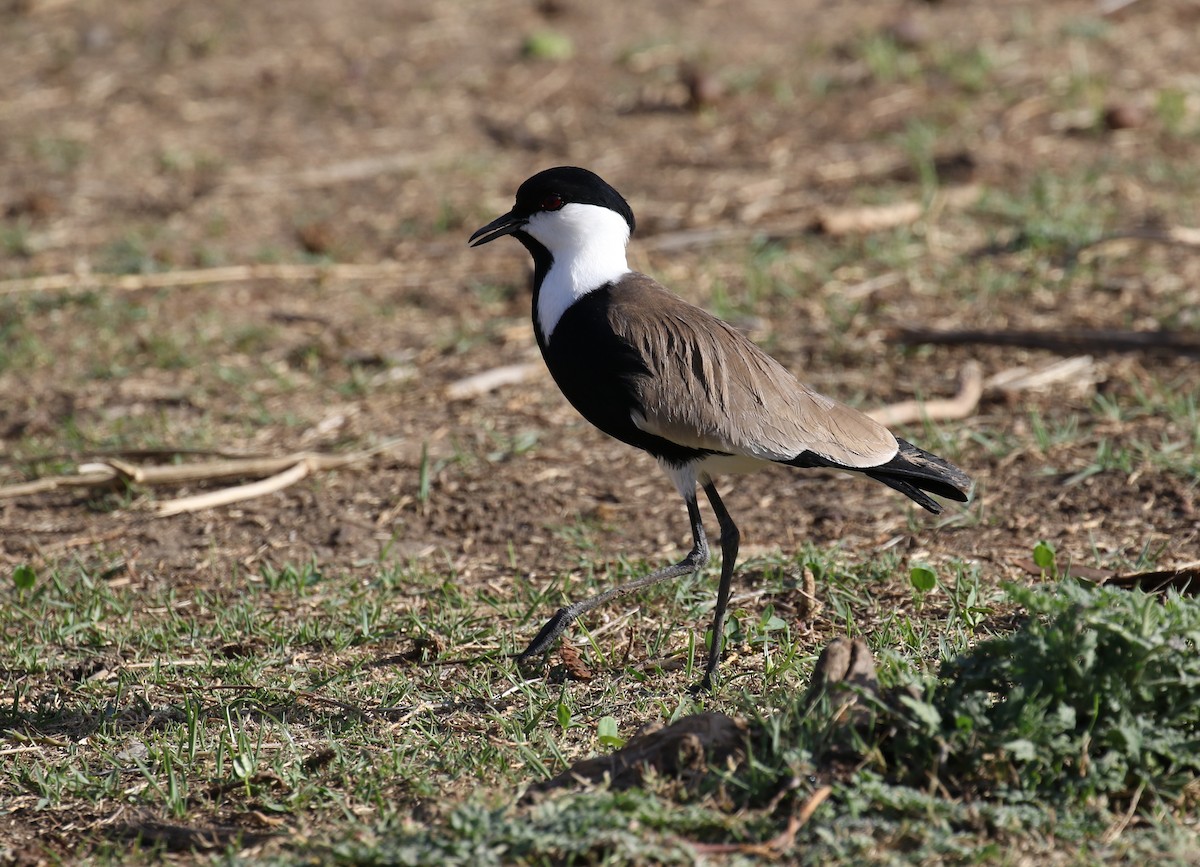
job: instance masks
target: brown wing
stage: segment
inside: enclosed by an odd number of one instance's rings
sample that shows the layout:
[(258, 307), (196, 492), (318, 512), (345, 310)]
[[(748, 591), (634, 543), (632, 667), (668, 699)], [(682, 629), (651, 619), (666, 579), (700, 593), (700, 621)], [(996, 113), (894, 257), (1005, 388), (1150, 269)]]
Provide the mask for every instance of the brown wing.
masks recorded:
[(614, 302), (609, 308), (610, 326), (639, 354), (647, 373), (635, 377), (632, 384), (642, 411), (633, 418), (639, 428), (682, 445), (773, 461), (787, 461), (807, 450), (851, 468), (875, 467), (893, 458), (898, 448), (896, 439), (884, 426), (856, 410), (811, 390), (734, 328), (674, 295), (643, 274), (629, 274), (614, 290)]

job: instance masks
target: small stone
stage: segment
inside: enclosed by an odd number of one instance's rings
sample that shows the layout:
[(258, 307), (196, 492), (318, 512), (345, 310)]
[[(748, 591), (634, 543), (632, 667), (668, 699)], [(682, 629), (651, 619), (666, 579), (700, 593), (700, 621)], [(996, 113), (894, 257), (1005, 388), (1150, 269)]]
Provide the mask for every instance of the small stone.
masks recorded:
[(929, 27), (919, 18), (912, 15), (904, 15), (895, 19), (886, 29), (887, 34), (900, 47), (912, 50), (920, 48), (927, 44), (930, 38)]
[(332, 226), (327, 221), (317, 221), (300, 227), (297, 231), (297, 239), (305, 251), (314, 255), (324, 255), (330, 252), (334, 244), (334, 232)]
[(1144, 126), (1149, 116), (1144, 108), (1131, 102), (1114, 102), (1106, 106), (1103, 113), (1103, 122), (1105, 127), (1110, 130), (1132, 129)]
[(724, 86), (718, 77), (698, 67), (688, 66), (681, 70), (680, 78), (687, 89), (688, 95), (687, 107), (695, 112), (711, 107), (721, 100), (724, 93)]

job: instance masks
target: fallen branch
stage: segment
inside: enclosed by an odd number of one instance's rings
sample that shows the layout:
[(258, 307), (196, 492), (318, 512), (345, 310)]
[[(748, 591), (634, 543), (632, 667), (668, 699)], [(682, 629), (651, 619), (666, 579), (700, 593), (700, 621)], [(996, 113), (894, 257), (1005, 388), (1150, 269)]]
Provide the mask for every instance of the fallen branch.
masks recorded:
[(543, 369), (541, 363), (522, 363), (502, 366), (455, 381), (446, 387), (446, 397), (451, 400), (458, 400), (476, 397), (504, 386), (520, 383), (528, 379)]
[[(876, 152), (852, 158), (840, 158), (832, 154), (825, 155), (814, 161), (813, 178), (819, 185), (854, 185), (863, 186), (886, 181), (909, 183), (919, 180), (918, 175), (909, 156), (895, 151), (881, 153)], [(945, 183), (966, 181), (976, 169), (976, 158), (969, 151), (957, 150), (938, 155), (933, 158), (933, 172)]]
[(11, 499), (47, 492), (63, 488), (82, 487), (102, 487), (115, 482), (121, 474), (114, 468), (84, 472), (81, 466), (79, 474), (48, 477), (27, 482), (0, 487), (0, 500)]
[(0, 501), (67, 488), (103, 488), (118, 483), (148, 485), (182, 484), (242, 477), (269, 476), (256, 482), (163, 502), (156, 506), (155, 513), (162, 517), (241, 501), (281, 490), (314, 473), (338, 468), (362, 461), (392, 447), (399, 440), (390, 440), (372, 449), (343, 455), (328, 455), (306, 452), (271, 458), (250, 458), (165, 466), (138, 466), (114, 457), (98, 462), (81, 464), (77, 474), (56, 476), (0, 487)]
[[(1160, 227), (1149, 225), (1113, 231), (1082, 243), (1066, 246), (1062, 253), (1062, 261), (1067, 264), (1083, 260), (1084, 254), (1093, 252), (1096, 248), (1120, 241), (1139, 241), (1200, 250), (1200, 228), (1181, 226)], [(1019, 231), (1006, 241), (988, 243), (972, 251), (967, 257), (973, 259), (1017, 253), (1028, 249), (1034, 240), (1025, 232)]]
[(1119, 230), (1105, 234), (1094, 240), (1074, 246), (1068, 252), (1068, 259), (1072, 261), (1082, 258), (1084, 254), (1115, 241), (1141, 241), (1194, 249), (1200, 248), (1200, 228), (1180, 226), (1171, 226), (1163, 228), (1145, 227)]
[(1182, 595), (1191, 596), (1200, 595), (1200, 564), (1191, 564), (1172, 569), (1156, 570), (1134, 573), (1116, 574), (1109, 570), (1082, 569), (1072, 565), (1066, 571), (1072, 577), (1086, 580), (1099, 586), (1112, 587), (1129, 590), (1137, 589), (1147, 593), (1164, 593), (1173, 588)]
[(928, 204), (916, 201), (908, 201), (883, 205), (847, 208), (828, 208), (815, 213), (808, 211), (770, 222), (684, 229), (648, 236), (641, 241), (640, 249), (656, 252), (670, 252), (743, 240), (752, 237), (782, 239), (814, 232), (821, 232), (834, 236), (875, 232), (915, 223), (927, 214), (936, 213), (945, 208), (967, 207), (977, 201), (983, 191), (978, 185), (968, 184), (944, 189)]
[(1099, 0), (1096, 4), (1096, 11), (1100, 16), (1105, 17), (1116, 16), (1127, 8), (1139, 0)]
[[(1062, 579), (1071, 578), (1086, 581), (1097, 586), (1114, 587), (1122, 589), (1138, 589), (1148, 593), (1164, 593), (1172, 588), (1183, 595), (1193, 596), (1200, 595), (1200, 563), (1192, 563), (1169, 569), (1120, 574), (1111, 569), (1090, 567), (1079, 564), (1069, 563), (1059, 568), (1055, 576)], [(1047, 570), (1028, 559), (1014, 561), (1014, 565), (1033, 576), (1046, 577)]]
[(366, 280), (398, 276), (410, 270), (400, 262), (390, 261), (370, 264), (292, 264), (282, 263), (226, 266), (142, 274), (68, 273), (0, 280), (0, 296), (24, 293), (101, 289), (132, 291), (263, 280)]
[[(182, 456), (201, 456), (235, 460), (255, 458), (260, 456), (238, 454), (216, 449), (172, 448), (130, 448), (93, 451), (86, 453), (92, 457), (102, 459), (109, 457), (126, 458), (174, 458)], [(38, 464), (67, 462), (78, 458), (78, 452), (61, 452), (33, 457), (16, 457), (0, 455), (0, 464), (25, 466)]]
[(961, 373), (958, 393), (953, 398), (924, 401), (908, 400), (870, 411), (868, 415), (886, 426), (904, 425), (929, 420), (956, 420), (968, 417), (976, 410), (983, 393), (983, 380), (980, 365), (972, 360), (965, 364)]
[(1080, 389), (1090, 388), (1098, 379), (1093, 356), (1085, 355), (1056, 360), (1037, 368), (1018, 366), (1001, 371), (989, 377), (984, 383), (985, 392), (998, 392), (1002, 394), (1014, 394), (1022, 391), (1043, 389), (1053, 385), (1068, 383)]
[(259, 167), (232, 174), (223, 179), (222, 187), (232, 192), (259, 193), (284, 189), (300, 189), (333, 185), (373, 178), (381, 175), (409, 171), (413, 166), (424, 164), (431, 156), (405, 150), (404, 152), (352, 159), (328, 164), (275, 173), (265, 172)]
[(651, 252), (669, 253), (687, 249), (708, 247), (720, 244), (744, 241), (756, 237), (764, 237), (770, 239), (783, 239), (810, 233), (817, 227), (815, 216), (811, 213), (804, 213), (770, 222), (747, 224), (739, 223), (727, 226), (688, 228), (649, 235), (639, 244), (639, 249)]
[(142, 843), (160, 847), (171, 852), (183, 852), (208, 851), (228, 848), (236, 843), (240, 846), (251, 846), (282, 835), (276, 832), (249, 831), (241, 825), (222, 825), (190, 826), (167, 822), (152, 818), (116, 825), (113, 832), (122, 837), (138, 840)]
[(1200, 333), (1175, 332), (1166, 330), (1150, 331), (1088, 330), (1070, 329), (1050, 332), (1028, 331), (948, 330), (911, 328), (899, 328), (888, 337), (893, 341), (909, 345), (925, 344), (946, 345), (989, 345), (1044, 349), (1065, 353), (1101, 352), (1141, 352), (1187, 355), (1200, 355)]
[(935, 212), (945, 208), (959, 208), (969, 206), (979, 199), (983, 189), (974, 183), (961, 186), (946, 188), (938, 193), (929, 205), (919, 201), (909, 201), (873, 206), (824, 210), (817, 216), (817, 229), (826, 234), (835, 236), (876, 232), (916, 223), (927, 212)]
[(1200, 566), (1195, 564), (1174, 569), (1158, 570), (1115, 576), (1098, 582), (1104, 586), (1111, 586), (1127, 589), (1140, 589), (1148, 593), (1163, 593), (1170, 589), (1174, 589), (1182, 595), (1194, 596), (1200, 594)]
[(776, 857), (792, 848), (795, 842), (795, 837), (799, 830), (806, 825), (816, 811), (832, 793), (832, 786), (824, 785), (813, 792), (798, 812), (790, 818), (786, 828), (772, 839), (762, 843), (692, 843), (691, 846), (700, 854), (746, 854), (767, 857)]
[(118, 481), (134, 484), (155, 485), (177, 484), (273, 474), (303, 461), (311, 461), (317, 470), (331, 469), (359, 459), (369, 453), (338, 456), (302, 453), (276, 458), (250, 458), (188, 464), (140, 467), (115, 458), (109, 458), (103, 461), (81, 464), (77, 474), (56, 476), (0, 487), (0, 500), (48, 492), (62, 488), (89, 487), (103, 487)]
[(157, 504), (155, 512), (160, 518), (188, 512), (194, 512), (247, 500), (285, 489), (309, 475), (313, 470), (312, 464), (307, 460), (301, 460), (289, 469), (260, 481), (176, 499)]

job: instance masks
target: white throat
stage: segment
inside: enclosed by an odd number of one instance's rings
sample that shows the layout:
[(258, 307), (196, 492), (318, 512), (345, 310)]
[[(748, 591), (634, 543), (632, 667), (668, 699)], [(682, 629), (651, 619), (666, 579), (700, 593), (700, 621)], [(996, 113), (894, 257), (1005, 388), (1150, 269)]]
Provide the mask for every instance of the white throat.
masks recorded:
[(536, 213), (526, 224), (524, 231), (545, 246), (553, 258), (553, 263), (541, 286), (536, 313), (539, 326), (547, 343), (565, 311), (580, 298), (629, 272), (626, 255), (626, 247), (630, 234), (629, 226), (621, 215), (607, 208), (590, 204), (569, 203), (557, 211)]

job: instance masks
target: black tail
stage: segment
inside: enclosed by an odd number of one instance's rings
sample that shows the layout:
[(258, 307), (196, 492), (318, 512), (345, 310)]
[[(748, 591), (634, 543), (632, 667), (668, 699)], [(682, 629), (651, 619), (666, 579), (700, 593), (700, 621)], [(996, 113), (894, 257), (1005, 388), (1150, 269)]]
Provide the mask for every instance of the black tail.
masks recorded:
[(873, 468), (861, 470), (864, 474), (901, 492), (932, 513), (941, 514), (942, 507), (924, 492), (961, 502), (967, 501), (972, 482), (964, 472), (943, 459), (921, 449), (898, 437), (899, 452), (890, 462)]

